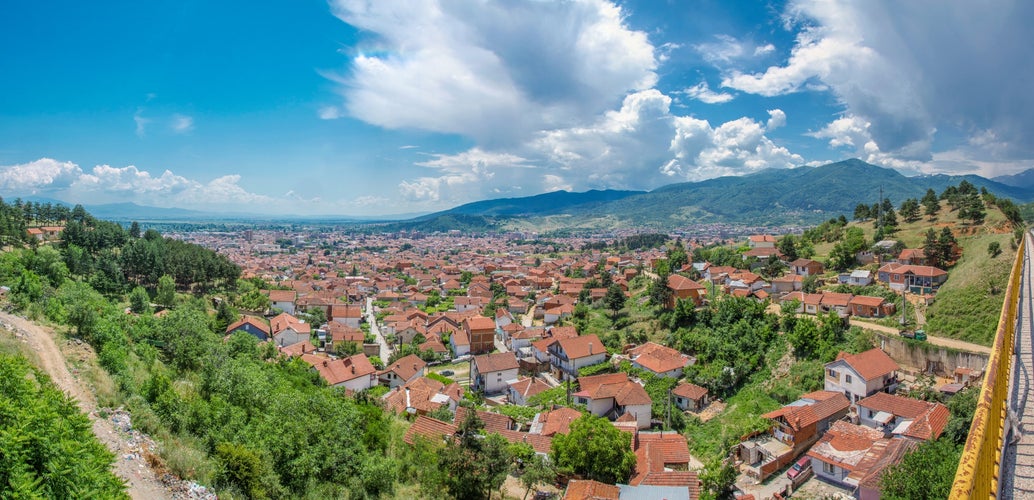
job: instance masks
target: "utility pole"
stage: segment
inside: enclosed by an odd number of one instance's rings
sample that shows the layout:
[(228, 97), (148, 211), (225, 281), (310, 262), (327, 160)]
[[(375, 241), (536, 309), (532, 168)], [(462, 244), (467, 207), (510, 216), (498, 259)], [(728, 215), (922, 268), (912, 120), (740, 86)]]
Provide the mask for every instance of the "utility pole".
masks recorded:
[(882, 209), (883, 193), (882, 184), (879, 189), (879, 202), (878, 207), (877, 228), (882, 231), (883, 225)]
[(907, 293), (907, 287), (902, 289), (902, 314), (900, 322), (903, 327), (906, 324), (907, 320), (906, 321), (907, 303), (906, 295)]

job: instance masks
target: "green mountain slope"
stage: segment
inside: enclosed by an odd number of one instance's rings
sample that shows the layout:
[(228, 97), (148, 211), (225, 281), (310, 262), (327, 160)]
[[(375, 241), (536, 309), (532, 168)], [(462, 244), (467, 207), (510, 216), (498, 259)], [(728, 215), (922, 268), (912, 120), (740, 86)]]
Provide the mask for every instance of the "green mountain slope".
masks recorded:
[(938, 193), (965, 180), (980, 188), (986, 188), (996, 195), (1022, 203), (1034, 200), (1034, 189), (1006, 185), (974, 175), (958, 176), (942, 175), (907, 177), (895, 170), (871, 165), (855, 158), (822, 166), (764, 170), (754, 174), (667, 185), (650, 192), (616, 191), (591, 191), (584, 193), (555, 192), (526, 198), (490, 200), (472, 203), (405, 223), (416, 229), (442, 228), (458, 222), (459, 226), (450, 228), (463, 230), (538, 229), (608, 229), (630, 227), (665, 229), (700, 223), (720, 223), (762, 225), (813, 224), (841, 215), (851, 216), (857, 203), (874, 204), (880, 200), (880, 191), (897, 206), (907, 198), (921, 198), (929, 187)]

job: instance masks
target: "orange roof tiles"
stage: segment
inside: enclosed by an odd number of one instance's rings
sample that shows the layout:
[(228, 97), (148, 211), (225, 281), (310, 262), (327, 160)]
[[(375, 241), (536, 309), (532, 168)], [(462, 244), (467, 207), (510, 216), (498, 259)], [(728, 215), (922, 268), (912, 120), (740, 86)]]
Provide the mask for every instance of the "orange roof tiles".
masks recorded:
[(592, 480), (571, 480), (568, 485), (562, 500), (618, 500), (620, 493), (620, 487), (607, 484)]
[(452, 424), (421, 415), (417, 417), (405, 434), (403, 440), (410, 445), (414, 444), (416, 436), (421, 436), (432, 441), (439, 442), (445, 439), (451, 439), (457, 431), (457, 427)]
[(842, 351), (837, 357), (837, 361), (842, 359), (858, 373), (866, 381), (875, 379), (891, 373), (899, 369), (899, 367), (885, 352), (878, 348), (874, 348), (858, 354), (848, 354)]
[(674, 395), (679, 396), (693, 400), (700, 400), (708, 394), (708, 389), (688, 382), (682, 382), (675, 387), (672, 391)]

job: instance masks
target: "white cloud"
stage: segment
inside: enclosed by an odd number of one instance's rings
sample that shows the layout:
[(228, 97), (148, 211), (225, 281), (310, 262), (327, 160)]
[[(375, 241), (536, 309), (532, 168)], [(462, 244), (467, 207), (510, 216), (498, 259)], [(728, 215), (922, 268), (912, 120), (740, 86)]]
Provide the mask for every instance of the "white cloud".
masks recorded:
[(766, 124), (766, 130), (770, 131), (775, 129), (781, 127), (786, 124), (786, 113), (779, 109), (774, 109), (772, 110), (768, 110), (770, 117)]
[(467, 0), (412, 2), (376, 2), (364, 0), (334, 0), (332, 10), (341, 19), (370, 35), (353, 60), (350, 75), (335, 78), (342, 86), (347, 112), (361, 120), (387, 128), (415, 128), (461, 134), (483, 141), (516, 144), (538, 130), (574, 125), (601, 113), (629, 91), (649, 88), (657, 81), (655, 52), (645, 33), (628, 29), (621, 8), (609, 1), (545, 2), (538, 1), (494, 2)]
[(765, 45), (755, 47), (753, 54), (755, 56), (761, 56), (769, 54), (775, 51), (775, 46), (770, 43)]
[(192, 117), (180, 114), (173, 114), (170, 125), (173, 132), (179, 134), (184, 134), (190, 132), (194, 129), (194, 121)]
[(706, 81), (702, 81), (695, 86), (687, 88), (680, 93), (692, 98), (708, 104), (715, 104), (729, 102), (735, 97), (732, 94), (720, 92), (716, 92), (710, 89)]
[(770, 44), (759, 45), (750, 40), (742, 40), (726, 34), (719, 34), (714, 37), (714, 41), (697, 44), (692, 47), (707, 61), (713, 64), (722, 65), (767, 55), (775, 50), (774, 45)]
[(323, 106), (318, 111), (318, 117), (323, 120), (332, 120), (340, 118), (342, 115), (340, 108), (336, 106)]
[(29, 163), (0, 167), (0, 189), (10, 192), (27, 192), (31, 194), (50, 187), (63, 188), (70, 186), (83, 172), (78, 165), (71, 162), (62, 162), (48, 158), (42, 158)]
[[(766, 168), (784, 168), (803, 164), (802, 158), (777, 145), (765, 135), (768, 125), (745, 117), (712, 127), (707, 120), (670, 114), (671, 98), (652, 89), (629, 94), (619, 109), (608, 112), (589, 125), (544, 131), (536, 138), (521, 145), (517, 154), (475, 148), (455, 155), (440, 155), (419, 165), (437, 170), (439, 175), (403, 181), (398, 188), (409, 200), (444, 205), (504, 195), (520, 195), (518, 185), (532, 193), (562, 189), (578, 191), (589, 189), (651, 189), (666, 183), (748, 173)], [(768, 113), (772, 128), (786, 117), (779, 109)]]
[[(1001, 1), (990, 4), (970, 2), (896, 1), (796, 0), (787, 8), (787, 27), (798, 31), (794, 47), (785, 63), (756, 73), (729, 72), (722, 85), (766, 97), (805, 90), (828, 88), (845, 105), (846, 113), (868, 124), (868, 135), (882, 153), (904, 162), (931, 161), (936, 130), (952, 130), (964, 136), (992, 132), (998, 161), (1034, 158), (1034, 144), (1027, 139), (1034, 133), (1034, 94), (1022, 82), (1034, 81), (1034, 54), (1029, 49), (1029, 21), (1034, 15), (1034, 3)], [(854, 136), (843, 140), (858, 141)]]
[(267, 204), (274, 202), (273, 198), (248, 191), (240, 185), (241, 175), (227, 175), (212, 180), (207, 183), (177, 175), (166, 169), (159, 177), (131, 165), (126, 167), (115, 167), (99, 164), (86, 173), (74, 162), (60, 162), (46, 157), (29, 163), (0, 167), (0, 191), (17, 195), (47, 193), (70, 200), (84, 200), (92, 202), (133, 201), (146, 205), (159, 206), (183, 206), (210, 207)]

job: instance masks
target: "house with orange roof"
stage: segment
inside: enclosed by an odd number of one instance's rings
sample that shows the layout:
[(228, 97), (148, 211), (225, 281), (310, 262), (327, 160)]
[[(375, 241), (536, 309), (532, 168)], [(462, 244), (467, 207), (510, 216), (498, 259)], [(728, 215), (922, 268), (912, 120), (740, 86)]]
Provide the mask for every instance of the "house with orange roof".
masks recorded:
[(411, 354), (396, 360), (378, 373), (378, 378), (381, 385), (386, 385), (393, 388), (406, 384), (417, 378), (424, 376), (427, 363), (415, 355)]
[(900, 437), (917, 441), (926, 441), (936, 439), (942, 434), (950, 416), (948, 408), (940, 403), (929, 402), (901, 396), (879, 392), (861, 400), (857, 404), (860, 424), (869, 427), (883, 431), (885, 437)]
[(489, 394), (496, 394), (507, 391), (510, 383), (517, 381), (519, 365), (515, 356), (512, 352), (501, 352), (499, 353), (487, 354), (474, 356), (471, 362), (470, 373), (471, 389)]
[(310, 340), (311, 326), (286, 312), (273, 317), (270, 321), (270, 326), (273, 339), (277, 346), (282, 347), (292, 345), (296, 343)]
[(814, 275), (818, 275), (824, 273), (824, 266), (821, 262), (809, 259), (799, 258), (789, 264), (790, 268), (793, 273), (804, 277)]
[(463, 329), (470, 343), (469, 353), (478, 354), (491, 352), (495, 348), (494, 343), (496, 332), (495, 322), (490, 318), (479, 315), (464, 319), (462, 325)]
[(225, 333), (229, 335), (236, 331), (242, 331), (255, 337), (260, 341), (265, 341), (269, 339), (271, 335), (270, 326), (262, 319), (254, 316), (244, 315), (241, 319), (227, 326)]
[(404, 385), (396, 388), (382, 396), (385, 408), (397, 414), (405, 413), (420, 415), (425, 415), (438, 409), (444, 407), (454, 412), (462, 398), (463, 390), (458, 384), (454, 383), (447, 386), (441, 382), (425, 377), (418, 377)]
[(329, 385), (335, 387), (342, 387), (355, 392), (365, 390), (377, 385), (378, 379), (376, 370), (364, 353), (348, 357), (334, 360), (310, 355), (302, 355), (301, 359), (312, 366)]
[(330, 320), (338, 322), (353, 328), (360, 328), (360, 324), (362, 317), (362, 308), (358, 305), (339, 304), (330, 306), (328, 317)]
[(295, 302), (297, 298), (297, 292), (294, 290), (269, 290), (268, 294), (270, 299), (271, 307), (276, 308), (286, 313), (293, 315), (295, 312)]
[(455, 436), (458, 431), (457, 427), (449, 422), (445, 422), (422, 415), (419, 415), (406, 432), (403, 438), (404, 442), (411, 445), (415, 444), (417, 439), (425, 439), (431, 442), (438, 443), (451, 441)]
[(860, 400), (879, 392), (894, 392), (898, 386), (897, 372), (899, 367), (885, 352), (878, 348), (874, 348), (858, 354), (839, 353), (836, 360), (825, 365), (824, 389), (828, 391), (839, 392), (845, 395), (853, 406)]
[(849, 303), (849, 308), (851, 315), (858, 317), (875, 318), (880, 318), (893, 315), (896, 308), (894, 303), (889, 301), (882, 297), (857, 295), (852, 297)]
[(812, 468), (818, 478), (841, 485), (853, 490), (858, 487), (863, 475), (872, 471), (867, 469), (865, 459), (880, 448), (886, 449), (892, 440), (886, 439), (881, 431), (841, 420), (833, 423), (831, 427), (813, 447), (806, 454), (811, 458)]
[(582, 416), (581, 412), (572, 408), (565, 407), (561, 407), (554, 410), (542, 412), (536, 415), (531, 423), (529, 432), (551, 437), (560, 434), (568, 434), (570, 431), (570, 423)]
[(563, 500), (619, 500), (621, 489), (617, 486), (604, 483), (593, 480), (579, 480), (575, 479), (568, 482), (563, 498)]
[(771, 435), (790, 447), (794, 458), (814, 443), (830, 427), (831, 423), (844, 417), (848, 414), (850, 403), (842, 393), (829, 391), (817, 391), (800, 396), (799, 399), (777, 410), (761, 415), (772, 422)]
[(642, 385), (628, 379), (627, 374), (620, 372), (619, 373), (590, 376), (578, 378), (579, 392), (572, 395), (576, 403), (586, 405), (587, 409), (595, 415), (615, 419), (623, 417), (634, 419), (636, 428), (643, 429), (650, 427), (652, 401)]
[(702, 285), (684, 276), (677, 274), (670, 274), (667, 279), (667, 286), (673, 292), (666, 307), (673, 308), (676, 300), (692, 300), (697, 306), (701, 305), (706, 294), (706, 288)]
[(936, 267), (919, 265), (908, 265), (897, 263), (889, 263), (879, 268), (877, 275), (879, 281), (886, 283), (893, 290), (900, 291), (906, 289), (915, 293), (927, 293), (936, 289), (946, 281), (948, 277), (947, 272)]
[(691, 364), (691, 358), (674, 349), (652, 342), (648, 342), (628, 351), (628, 355), (634, 368), (642, 369), (650, 372), (657, 376), (680, 379), (685, 367)]
[(700, 411), (709, 404), (709, 394), (708, 389), (688, 382), (680, 382), (672, 391), (672, 395), (674, 399), (674, 404), (680, 409), (684, 411)]
[(527, 405), (528, 398), (550, 389), (550, 386), (537, 377), (523, 377), (509, 383), (507, 391), (507, 399), (509, 403), (521, 406)]
[(553, 370), (561, 380), (578, 377), (578, 369), (605, 362), (607, 353), (606, 348), (595, 333), (588, 335), (557, 339), (548, 344), (548, 350), (550, 363)]

